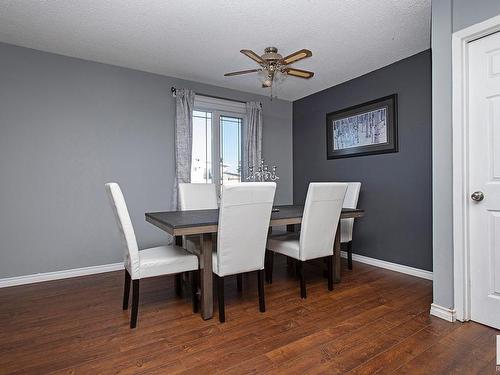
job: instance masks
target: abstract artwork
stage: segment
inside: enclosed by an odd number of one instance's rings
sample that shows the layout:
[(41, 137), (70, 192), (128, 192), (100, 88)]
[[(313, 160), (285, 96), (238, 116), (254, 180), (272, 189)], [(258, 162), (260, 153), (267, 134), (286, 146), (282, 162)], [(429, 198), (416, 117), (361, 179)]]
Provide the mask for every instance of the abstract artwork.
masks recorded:
[(387, 112), (386, 108), (382, 108), (373, 111), (333, 121), (333, 146), (335, 150), (339, 150), (351, 147), (363, 146), (383, 143), (387, 143)]
[(327, 114), (327, 158), (331, 159), (382, 153), (393, 152), (397, 152), (397, 123), (396, 112), (397, 99), (396, 94), (331, 113)]

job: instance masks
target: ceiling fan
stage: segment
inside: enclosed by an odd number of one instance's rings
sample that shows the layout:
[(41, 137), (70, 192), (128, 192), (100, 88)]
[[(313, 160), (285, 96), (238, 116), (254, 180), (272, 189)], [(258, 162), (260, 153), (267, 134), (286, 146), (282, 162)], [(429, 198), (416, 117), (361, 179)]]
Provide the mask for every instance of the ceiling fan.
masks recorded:
[(275, 47), (268, 47), (264, 49), (264, 54), (260, 56), (251, 50), (243, 49), (240, 52), (256, 62), (262, 67), (260, 68), (233, 72), (224, 74), (224, 76), (232, 76), (250, 73), (260, 73), (263, 75), (262, 86), (264, 88), (272, 88), (274, 82), (281, 81), (288, 75), (306, 79), (308, 79), (314, 76), (314, 72), (294, 68), (288, 66), (291, 64), (301, 60), (312, 56), (312, 52), (306, 49), (302, 49), (291, 54), (285, 57), (278, 53), (278, 49)]

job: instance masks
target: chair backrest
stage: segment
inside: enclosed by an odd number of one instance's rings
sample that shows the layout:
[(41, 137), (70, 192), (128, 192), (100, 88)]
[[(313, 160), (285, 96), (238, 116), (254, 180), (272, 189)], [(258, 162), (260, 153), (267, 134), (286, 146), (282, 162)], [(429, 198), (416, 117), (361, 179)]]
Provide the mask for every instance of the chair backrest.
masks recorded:
[(180, 210), (191, 210), (214, 209), (218, 209), (217, 193), (215, 184), (195, 183), (179, 183), (179, 192)]
[(219, 213), (217, 245), (218, 275), (223, 276), (263, 269), (266, 244), (276, 186), (274, 182), (248, 182), (232, 185), (223, 185)]
[[(361, 186), (361, 182), (349, 182), (343, 205), (343, 208), (357, 208), (357, 205)], [(352, 235), (353, 231), (354, 219), (350, 218), (351, 219), (342, 219), (341, 224), (341, 238), (342, 242), (348, 242), (352, 241)]]
[(347, 187), (347, 183), (310, 183), (307, 194), (301, 227), (299, 244), (300, 248), (300, 255), (301, 260), (307, 260), (332, 255), (335, 235), (337, 228)]
[(116, 220), (125, 250), (125, 267), (130, 273), (132, 279), (136, 279), (140, 277), (139, 266), (140, 268), (138, 246), (135, 234), (124, 197), (119, 185), (116, 183), (107, 183), (105, 186)]

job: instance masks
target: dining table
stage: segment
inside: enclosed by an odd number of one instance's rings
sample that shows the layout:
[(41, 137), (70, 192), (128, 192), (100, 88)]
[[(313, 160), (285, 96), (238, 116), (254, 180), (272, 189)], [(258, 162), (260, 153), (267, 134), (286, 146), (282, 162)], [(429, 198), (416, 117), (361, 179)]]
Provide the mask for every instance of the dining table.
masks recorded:
[[(201, 317), (206, 320), (213, 317), (213, 271), (212, 267), (213, 235), (218, 232), (219, 209), (204, 210), (170, 211), (145, 213), (146, 221), (175, 237), (176, 244), (182, 244), (182, 236), (200, 235), (199, 257), (201, 274), (200, 293)], [(286, 226), (287, 230), (291, 232), (295, 231), (295, 226), (301, 223), (304, 209), (304, 205), (282, 205), (274, 206), (269, 225), (270, 227), (281, 226)], [(334, 261), (334, 281), (338, 283), (341, 279), (340, 270), (341, 270), (340, 261), (341, 245), (340, 241), (341, 219), (337, 227), (333, 249)], [(364, 210), (358, 209), (343, 208), (339, 219), (359, 218), (364, 216)]]

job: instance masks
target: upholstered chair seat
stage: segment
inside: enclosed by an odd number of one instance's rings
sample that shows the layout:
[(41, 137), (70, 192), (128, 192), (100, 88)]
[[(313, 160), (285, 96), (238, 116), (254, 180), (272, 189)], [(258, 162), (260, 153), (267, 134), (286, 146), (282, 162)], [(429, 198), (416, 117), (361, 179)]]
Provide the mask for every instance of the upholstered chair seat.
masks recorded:
[(300, 236), (298, 232), (290, 232), (288, 233), (282, 233), (275, 235), (270, 236), (267, 242), (267, 248), (270, 249), (272, 248), (274, 252), (282, 254), (295, 259), (305, 260), (306, 259), (301, 259), (299, 237)]
[(188, 253), (181, 247), (173, 245), (174, 246), (163, 246), (146, 249), (139, 251), (139, 268), (140, 278), (152, 277), (170, 274), (175, 274), (194, 270), (198, 268), (198, 260), (196, 256)]

